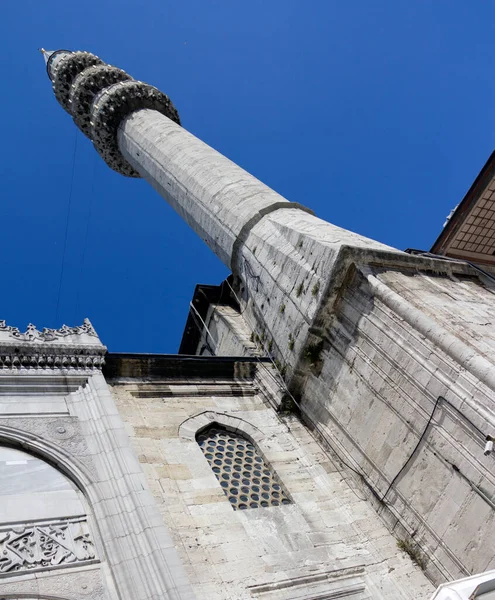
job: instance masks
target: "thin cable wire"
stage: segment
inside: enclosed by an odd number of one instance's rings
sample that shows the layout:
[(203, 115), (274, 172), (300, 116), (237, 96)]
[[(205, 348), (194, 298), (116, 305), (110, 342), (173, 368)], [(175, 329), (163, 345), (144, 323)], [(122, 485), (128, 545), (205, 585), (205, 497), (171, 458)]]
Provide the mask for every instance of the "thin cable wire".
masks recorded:
[[(232, 287), (229, 283), (227, 279), (226, 279), (222, 281), (221, 286), (220, 296), (222, 296), (223, 292), (223, 287), (226, 282), (229, 288), (230, 288), (236, 299), (239, 305), (240, 306), (238, 298), (234, 291)], [(248, 306), (246, 302), (245, 307), (234, 315), (229, 315), (232, 317), (237, 317), (242, 316), (247, 309)]]
[(95, 182), (97, 161), (99, 157), (98, 153), (93, 153), (93, 164), (91, 186), (89, 205), (87, 217), (85, 234), (83, 244), (83, 251), (81, 260), (81, 264), (79, 280), (77, 288), (77, 293), (75, 307), (74, 324), (76, 321), (79, 308), (81, 285), (83, 277), (85, 262), (86, 252), (90, 226), (90, 219), (91, 221), (93, 203), (95, 192)]
[[(476, 426), (463, 412), (442, 396), (438, 396), (426, 425), (413, 450), (403, 465), (391, 481), (381, 499), (382, 503), (396, 482), (399, 477), (403, 472), (416, 454), (432, 423), (436, 410), (444, 403), (456, 410), (459, 415), (484, 439), (485, 435), (483, 431)], [(485, 502), (489, 504), (492, 509), (495, 509), (495, 505), (491, 499), (472, 481), (453, 463), (446, 459), (442, 459), (446, 462), (463, 478), (466, 480), (475, 493), (477, 493)]]
[[(321, 430), (319, 426), (302, 408), (288, 388), (280, 371), (264, 345), (260, 340), (261, 349), (264, 351), (278, 375), (276, 378), (266, 363), (262, 361), (260, 355), (254, 355), (253, 357), (265, 371), (278, 388), (278, 392), (285, 392), (291, 399), (313, 428), (317, 435), (310, 429), (308, 431), (320, 448), (326, 453), (328, 449), (332, 450), (332, 446), (328, 440), (324, 431)], [(337, 455), (336, 459), (357, 475), (370, 490), (375, 497), (380, 500), (379, 494), (369, 482), (364, 473), (358, 471)], [(366, 500), (366, 498), (361, 497), (344, 476), (344, 479), (351, 490), (359, 500)], [(199, 315), (191, 302), (193, 320), (201, 334), (202, 330), (195, 317), (194, 312)], [(232, 292), (240, 307), (241, 306), (239, 298), (228, 281), (225, 281)], [(275, 411), (278, 420), (283, 423), (279, 412)], [(272, 389), (266, 384), (271, 393), (276, 395)], [(325, 445), (320, 441), (324, 439)], [(200, 321), (205, 325), (203, 320)], [(214, 355), (217, 355), (215, 350)]]
[(72, 161), (72, 170), (71, 174), (69, 196), (65, 231), (64, 244), (63, 248), (61, 269), (59, 283), (58, 293), (55, 318), (56, 324), (58, 321), (61, 293), (64, 272), (66, 251), (67, 247), (69, 225), (71, 209), (75, 168), (75, 161), (77, 148), (78, 134), (78, 130), (75, 128), (75, 137)]
[[(208, 337), (206, 336), (205, 335), (204, 342), (204, 343), (199, 352), (200, 355), (202, 355), (202, 352), (204, 348), (205, 348), (210, 351), (210, 352), (212, 356), (216, 356), (215, 349), (211, 347), (208, 341)], [(190, 310), (190, 314), (200, 334), (201, 338), (203, 334), (203, 329), (201, 325), (199, 323), (194, 311)]]
[(381, 499), (383, 502), (391, 489), (392, 489), (396, 481), (402, 473), (413, 458), (417, 451), (429, 428), (432, 421), (437, 408), (439, 404), (443, 399), (443, 397), (439, 395), (435, 403), (432, 411), (426, 425), (417, 442), (413, 450), (403, 465), (394, 477), (390, 482), (386, 490)]
[(196, 315), (200, 320), (203, 326), (213, 343), (214, 347), (214, 355), (216, 355), (216, 351), (217, 343), (210, 332), (205, 322), (191, 301), (190, 303), (190, 307), (194, 312)]

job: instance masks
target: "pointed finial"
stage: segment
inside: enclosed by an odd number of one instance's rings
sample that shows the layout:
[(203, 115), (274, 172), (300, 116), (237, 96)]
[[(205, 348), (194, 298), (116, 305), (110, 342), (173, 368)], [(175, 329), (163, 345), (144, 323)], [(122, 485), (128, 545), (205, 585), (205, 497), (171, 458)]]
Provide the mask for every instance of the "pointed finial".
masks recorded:
[(44, 58), (45, 62), (45, 64), (47, 63), (50, 57), (54, 52), (52, 51), (48, 51), (42, 47), (38, 49), (42, 54)]

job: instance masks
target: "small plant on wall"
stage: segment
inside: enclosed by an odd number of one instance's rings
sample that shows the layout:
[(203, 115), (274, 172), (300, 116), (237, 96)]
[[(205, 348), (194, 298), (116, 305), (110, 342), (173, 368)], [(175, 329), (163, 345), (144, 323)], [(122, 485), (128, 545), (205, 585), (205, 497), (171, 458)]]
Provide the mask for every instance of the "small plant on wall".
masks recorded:
[(321, 358), (321, 354), (323, 350), (323, 345), (324, 343), (322, 339), (316, 342), (309, 343), (306, 347), (304, 354), (305, 358), (310, 361), (312, 365), (316, 364)]
[(294, 349), (295, 341), (293, 336), (292, 333), (289, 333), (288, 342), (288, 347), (291, 352)]
[(414, 563), (422, 569), (422, 570), (426, 570), (426, 559), (424, 555), (421, 551), (417, 544), (407, 539), (399, 539), (397, 542), (397, 547), (408, 555)]

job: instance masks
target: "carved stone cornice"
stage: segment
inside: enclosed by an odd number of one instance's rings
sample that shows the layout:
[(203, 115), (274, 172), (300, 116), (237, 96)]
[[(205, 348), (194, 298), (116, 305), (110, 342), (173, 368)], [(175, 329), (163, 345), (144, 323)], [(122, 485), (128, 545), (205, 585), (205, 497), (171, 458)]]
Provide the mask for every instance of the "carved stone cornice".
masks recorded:
[(103, 62), (99, 57), (87, 52), (60, 50), (53, 52), (47, 52), (47, 69), (56, 98), (63, 108), (70, 114), (81, 131), (92, 140), (97, 151), (111, 168), (121, 174), (130, 177), (137, 177), (141, 176), (123, 156), (118, 146), (117, 133), (119, 127), (126, 117), (139, 110), (148, 109), (157, 111), (180, 125), (179, 115), (169, 97), (154, 87), (135, 80), (124, 71)]
[(120, 151), (117, 138), (117, 132), (120, 125), (127, 117), (138, 110), (149, 109), (159, 112), (173, 121), (180, 125), (179, 115), (169, 97), (153, 86), (137, 81), (132, 80), (119, 82), (105, 88), (94, 99), (91, 113), (92, 133), (91, 138), (97, 151), (110, 168), (123, 175), (131, 177), (140, 177), (139, 173), (129, 164)]
[(85, 318), (83, 325), (75, 327), (64, 326), (58, 330), (45, 328), (40, 331), (31, 323), (23, 334), (17, 327), (9, 326), (4, 321), (0, 321), (0, 368), (9, 369), (33, 368), (56, 369), (100, 369), (103, 365), (107, 348), (100, 342), (97, 334), (89, 320)]
[(32, 324), (27, 325), (27, 330), (23, 333), (16, 327), (6, 325), (5, 320), (0, 320), (0, 332), (8, 332), (12, 338), (28, 342), (41, 341), (46, 342), (53, 341), (60, 338), (65, 338), (69, 336), (85, 334), (99, 338), (89, 319), (85, 319), (82, 326), (70, 327), (64, 325), (58, 330), (54, 329), (44, 328), (41, 332)]

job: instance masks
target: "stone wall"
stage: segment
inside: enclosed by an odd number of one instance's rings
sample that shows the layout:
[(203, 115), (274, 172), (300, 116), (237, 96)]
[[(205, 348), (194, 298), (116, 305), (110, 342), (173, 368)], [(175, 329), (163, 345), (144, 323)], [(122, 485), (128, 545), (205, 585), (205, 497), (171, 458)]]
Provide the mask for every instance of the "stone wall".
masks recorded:
[[(258, 362), (255, 375), (223, 379), (208, 377), (207, 363), (203, 361), (206, 377), (193, 379), (169, 375), (140, 378), (118, 378), (115, 368), (109, 381), (114, 398), (155, 499), (198, 598), (217, 600), (258, 598), (262, 600), (307, 600), (326, 597), (381, 598), (428, 598), (432, 591), (431, 585), (407, 555), (397, 549), (395, 541), (362, 493), (356, 490), (299, 420), (292, 416), (281, 417), (271, 406), (279, 403), (277, 383), (268, 372), (272, 368)], [(275, 470), (293, 502), (287, 505), (234, 511), (196, 441), (196, 432), (213, 422), (242, 433), (255, 443), (265, 460)], [(244, 373), (253, 373), (253, 369), (244, 369)]]
[(362, 490), (368, 492), (378, 511), (399, 538), (413, 540), (427, 559), (427, 571), (432, 580), (438, 582), (494, 568), (493, 540), (495, 533), (495, 457), (483, 455), (484, 436), (495, 432), (495, 392), (492, 386), (495, 331), (494, 287), (490, 282), (471, 277), (448, 277), (409, 272), (377, 270), (358, 273), (337, 304), (332, 321), (328, 325), (321, 355), (311, 366), (301, 389), (303, 411), (336, 452), (363, 475)]
[[(2, 476), (0, 534), (0, 596), (86, 598), (90, 600), (140, 599), (145, 600), (193, 600), (193, 593), (157, 509), (101, 371), (105, 350), (88, 321), (81, 327), (38, 331), (32, 324), (24, 334), (0, 320), (0, 450), (8, 457), (7, 450), (33, 456), (63, 479), (63, 473), (81, 497), (55, 489), (49, 494), (43, 493), (44, 486), (49, 489), (47, 476), (41, 477), (40, 471), (28, 471), (20, 465), (29, 462), (3, 459)], [(27, 481), (25, 488), (30, 489), (29, 476), (39, 484), (30, 501), (26, 503), (27, 491), (19, 496), (17, 480)], [(7, 468), (19, 470), (15, 478)]]
[(259, 345), (255, 344), (254, 334), (250, 329), (243, 316), (231, 307), (227, 306), (212, 304), (209, 308), (205, 318), (205, 324), (208, 329), (203, 328), (197, 350), (197, 355), (236, 356), (253, 356), (262, 354), (259, 349)]

